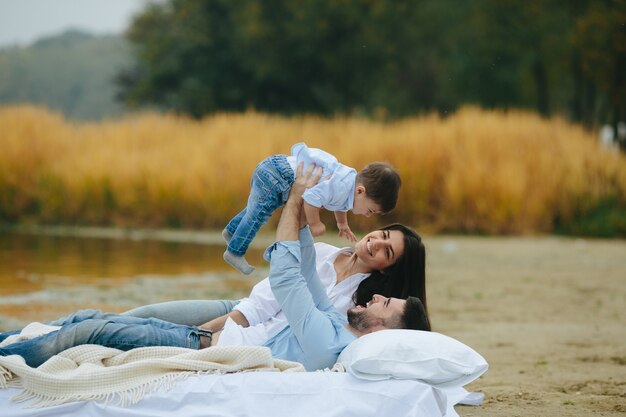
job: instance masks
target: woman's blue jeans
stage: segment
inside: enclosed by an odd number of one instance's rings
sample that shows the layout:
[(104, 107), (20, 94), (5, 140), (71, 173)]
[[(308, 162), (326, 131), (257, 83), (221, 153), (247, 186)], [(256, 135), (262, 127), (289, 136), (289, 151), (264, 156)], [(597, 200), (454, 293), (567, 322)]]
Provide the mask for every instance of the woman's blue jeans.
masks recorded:
[(231, 312), (234, 306), (238, 304), (240, 300), (180, 300), (178, 301), (171, 301), (143, 306), (124, 312), (123, 315), (142, 318), (154, 318), (174, 323), (190, 326), (199, 326), (209, 321)]
[(94, 344), (118, 349), (126, 351), (137, 347), (156, 346), (170, 346), (199, 349), (200, 345), (200, 335), (196, 327), (180, 325), (156, 319), (145, 319), (106, 313), (96, 310), (81, 310), (55, 323), (61, 325), (61, 329), (27, 341), (15, 343), (0, 349), (0, 355), (4, 356), (13, 355), (18, 355), (23, 357), (28, 365), (32, 367), (37, 367), (54, 355), (72, 347), (85, 344)]

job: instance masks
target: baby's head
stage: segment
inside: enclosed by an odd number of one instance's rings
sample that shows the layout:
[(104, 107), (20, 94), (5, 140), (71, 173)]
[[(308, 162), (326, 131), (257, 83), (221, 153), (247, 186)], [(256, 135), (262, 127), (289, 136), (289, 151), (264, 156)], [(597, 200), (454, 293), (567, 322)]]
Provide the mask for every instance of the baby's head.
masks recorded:
[(352, 210), (353, 214), (369, 216), (376, 213), (387, 213), (394, 209), (396, 205), (401, 181), (400, 177), (396, 171), (390, 164), (379, 162), (374, 162), (367, 165), (360, 171), (357, 174), (355, 182), (355, 192), (353, 208)]

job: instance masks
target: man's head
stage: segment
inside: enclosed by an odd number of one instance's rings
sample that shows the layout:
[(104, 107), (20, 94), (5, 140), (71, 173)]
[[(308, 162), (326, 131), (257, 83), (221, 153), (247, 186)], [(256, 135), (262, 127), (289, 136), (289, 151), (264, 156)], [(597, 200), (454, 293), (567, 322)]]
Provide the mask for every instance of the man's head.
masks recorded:
[(396, 206), (401, 180), (397, 172), (391, 165), (381, 162), (374, 162), (365, 166), (362, 170), (358, 172), (356, 179), (355, 196), (354, 206), (352, 210), (354, 214), (368, 216), (375, 213), (387, 213), (393, 210)]
[(421, 301), (416, 297), (409, 297), (405, 300), (394, 298), (389, 298), (376, 294), (366, 306), (357, 306), (348, 310), (348, 322), (353, 331), (360, 336), (375, 331), (386, 329), (409, 329), (430, 331), (431, 329), (428, 317)]

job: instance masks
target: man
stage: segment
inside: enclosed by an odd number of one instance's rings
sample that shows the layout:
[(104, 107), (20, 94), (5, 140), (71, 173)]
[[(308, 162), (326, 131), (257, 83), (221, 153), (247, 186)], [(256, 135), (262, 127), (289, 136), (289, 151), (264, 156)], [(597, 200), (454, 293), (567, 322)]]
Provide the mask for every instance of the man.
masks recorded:
[(276, 234), (276, 242), (265, 252), (270, 261), (269, 281), (274, 295), (286, 316), (290, 325), (266, 343), (274, 357), (302, 363), (308, 371), (332, 366), (343, 349), (352, 341), (365, 334), (388, 328), (431, 329), (422, 304), (416, 297), (409, 297), (409, 301), (375, 295), (366, 307), (358, 306), (348, 310), (348, 319), (334, 308), (317, 276), (312, 235), (307, 227), (300, 228), (306, 222), (303, 216), (302, 195), (305, 190), (318, 182), (321, 170), (311, 176), (312, 167), (302, 176), (302, 167), (299, 165), (296, 179), (287, 202), (282, 212)]
[[(332, 366), (340, 353), (349, 343), (364, 334), (387, 328), (429, 329), (428, 320), (420, 300), (411, 296), (408, 300), (391, 299), (376, 295), (365, 307), (355, 307), (348, 312), (348, 319), (334, 309), (317, 277), (312, 235), (307, 227), (300, 227), (304, 224), (302, 195), (306, 189), (317, 183), (321, 175), (320, 168), (312, 176), (312, 165), (303, 176), (300, 165), (286, 205), (283, 210), (276, 234), (276, 242), (266, 250), (266, 256), (270, 262), (270, 284), (273, 292), (287, 318), (289, 326), (266, 343), (274, 357), (303, 363), (308, 371)], [(40, 365), (53, 355), (71, 347), (84, 344), (96, 344), (124, 350), (148, 346), (172, 346), (200, 349), (213, 345), (219, 336), (208, 331), (197, 327), (180, 325), (154, 319), (143, 319), (85, 310), (70, 316), (64, 321), (61, 329), (25, 342), (16, 343), (0, 349), (0, 355), (21, 355), (29, 366), (35, 367)]]

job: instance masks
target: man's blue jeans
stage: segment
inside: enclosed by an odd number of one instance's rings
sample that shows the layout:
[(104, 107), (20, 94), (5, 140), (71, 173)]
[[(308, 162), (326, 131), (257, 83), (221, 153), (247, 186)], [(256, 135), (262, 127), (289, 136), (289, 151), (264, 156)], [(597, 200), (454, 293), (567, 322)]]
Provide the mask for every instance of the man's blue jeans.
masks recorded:
[(12, 344), (0, 349), (0, 355), (4, 356), (13, 355), (21, 355), (29, 366), (36, 367), (43, 363), (52, 356), (74, 346), (86, 344), (94, 344), (118, 349), (126, 351), (137, 347), (156, 346), (171, 346), (195, 349), (200, 349), (200, 335), (197, 327), (179, 325), (156, 319), (145, 319), (100, 312), (99, 310), (82, 310), (54, 323), (63, 326), (60, 330), (26, 341)]
[(227, 224), (226, 229), (232, 236), (228, 246), (228, 251), (238, 256), (244, 256), (250, 244), (262, 226), (266, 224), (274, 211), (286, 203), (290, 190), (295, 178), (294, 173), (289, 164), (285, 155), (272, 155), (264, 160), (256, 167), (251, 180), (251, 188), (247, 206)]

